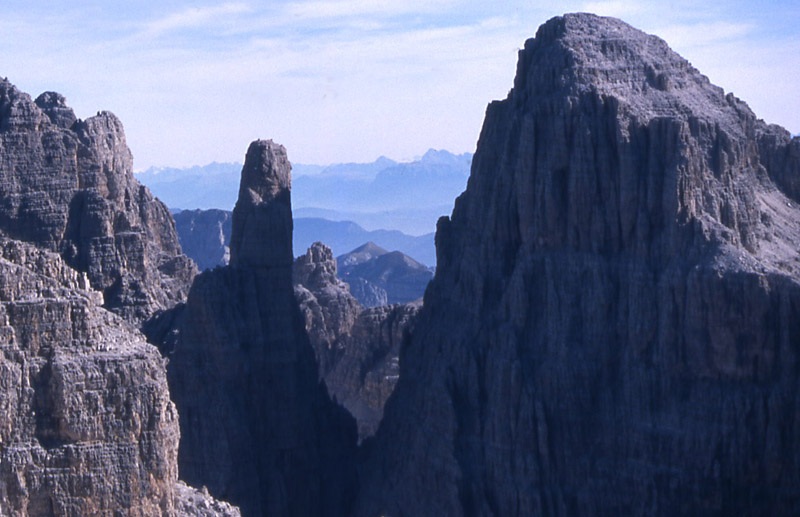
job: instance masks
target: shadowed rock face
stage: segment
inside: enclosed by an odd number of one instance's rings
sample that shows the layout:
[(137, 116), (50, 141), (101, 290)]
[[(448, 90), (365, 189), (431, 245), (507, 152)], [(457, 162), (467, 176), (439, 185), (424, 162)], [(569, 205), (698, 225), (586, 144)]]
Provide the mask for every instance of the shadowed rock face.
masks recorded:
[(235, 267), (252, 268), (263, 268), (290, 267), (293, 261), (292, 248), (292, 219), (290, 195), (291, 167), (283, 147), (271, 145), (259, 141), (252, 144), (248, 149), (243, 167), (238, 200), (232, 214), (231, 251), (230, 264)]
[(105, 306), (131, 321), (140, 322), (158, 310), (168, 308), (184, 298), (196, 270), (189, 259), (182, 254), (172, 219), (167, 209), (132, 177), (132, 155), (126, 144), (121, 122), (110, 112), (101, 112), (87, 120), (78, 120), (59, 93), (45, 92), (34, 101), (5, 80), (0, 82), (0, 232), (14, 239), (30, 242), (41, 248), (59, 253), (71, 267), (87, 273), (92, 287), (103, 292)]
[(210, 493), (241, 506), (244, 515), (345, 515), (356, 489), (354, 463), (356, 431), (354, 422), (344, 409), (331, 402), (318, 376), (317, 365), (292, 288), (290, 166), (283, 147), (268, 141), (255, 141), (248, 150), (233, 222), (230, 266), (205, 272), (196, 278), (184, 307), (174, 319), (168, 376), (171, 390), (181, 418), (182, 439), (179, 455), (181, 476), (191, 484), (207, 486)]
[(798, 206), (798, 138), (758, 120), (744, 103), (715, 86), (663, 42), (614, 19), (581, 14), (555, 18), (543, 25), (520, 53), (514, 86), (506, 100), (489, 105), (466, 192), (458, 198), (452, 217), (440, 220), (437, 232), (437, 268), (411, 341), (401, 354), (401, 376), (361, 474), (358, 515), (569, 515), (788, 514), (800, 504), (800, 366), (800, 210)]

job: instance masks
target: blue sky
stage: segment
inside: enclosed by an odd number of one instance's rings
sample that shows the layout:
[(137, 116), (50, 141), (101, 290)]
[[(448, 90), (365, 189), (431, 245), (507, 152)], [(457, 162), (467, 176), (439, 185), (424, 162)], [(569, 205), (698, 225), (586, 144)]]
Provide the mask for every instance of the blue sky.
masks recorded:
[(46, 89), (62, 92), (79, 117), (85, 118), (100, 110), (111, 110), (123, 120), (137, 170), (153, 166), (185, 166), (220, 161), (240, 161), (250, 140), (270, 137), (286, 146), (292, 161), (306, 163), (370, 161), (381, 155), (407, 160), (432, 147), (458, 152), (473, 152), (488, 101), (504, 98), (513, 81), (517, 50), (550, 16), (582, 10), (618, 17), (648, 32), (658, 34), (717, 84), (748, 102), (758, 116), (800, 134), (800, 4), (797, 0), (753, 1), (704, 1), (584, 0), (548, 2), (429, 0), (304, 0), (271, 2), (99, 1), (47, 2), (4, 0), (0, 13), (0, 74), (34, 97)]

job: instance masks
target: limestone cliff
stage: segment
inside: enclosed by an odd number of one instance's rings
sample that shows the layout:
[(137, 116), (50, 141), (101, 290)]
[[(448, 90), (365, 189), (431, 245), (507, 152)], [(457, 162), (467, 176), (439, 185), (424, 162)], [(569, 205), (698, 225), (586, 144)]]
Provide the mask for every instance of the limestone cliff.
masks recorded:
[(359, 515), (783, 515), (800, 508), (800, 276), (799, 139), (758, 119), (742, 101), (718, 88), (660, 40), (614, 19), (578, 13), (548, 20), (520, 52), (516, 78), (508, 98), (489, 105), (466, 192), (458, 198), (451, 218), (440, 219), (437, 231), (437, 274), (428, 289), (411, 343), (401, 352), (401, 376), (362, 472)]
[(195, 279), (184, 308), (178, 310), (168, 335), (171, 351), (168, 373), (170, 387), (180, 415), (182, 435), (179, 457), (181, 477), (191, 484), (207, 486), (211, 494), (241, 506), (244, 515), (345, 515), (356, 492), (354, 461), (356, 438), (355, 423), (343, 408), (331, 402), (318, 376), (317, 365), (292, 288), (292, 226), (290, 196), (290, 166), (283, 146), (260, 140), (249, 145), (242, 173), (240, 195), (233, 213), (230, 266), (204, 272)]
[[(165, 364), (158, 351), (116, 316), (101, 308), (102, 295), (89, 289), (86, 276), (71, 269), (57, 255), (20, 242), (1, 239), (0, 244), (0, 379), (0, 514), (5, 516), (172, 515), (202, 515), (188, 512), (191, 489), (177, 483), (178, 418), (167, 388)], [(205, 515), (239, 515), (235, 509), (202, 495), (193, 498), (208, 510)]]
[(182, 254), (172, 219), (166, 207), (132, 176), (132, 156), (126, 144), (121, 122), (110, 112), (102, 112), (85, 120), (78, 120), (61, 95), (51, 92), (44, 93), (34, 101), (6, 80), (0, 80), (0, 232), (10, 238), (30, 242), (43, 249), (59, 253), (70, 266), (87, 274), (93, 288), (103, 292), (105, 306), (129, 320), (139, 322), (158, 310), (168, 308), (184, 298), (196, 270), (190, 260)]

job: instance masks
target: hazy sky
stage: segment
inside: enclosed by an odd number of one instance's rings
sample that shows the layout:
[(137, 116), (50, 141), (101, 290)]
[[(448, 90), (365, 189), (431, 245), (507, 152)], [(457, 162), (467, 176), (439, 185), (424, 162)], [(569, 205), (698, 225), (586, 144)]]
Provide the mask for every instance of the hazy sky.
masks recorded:
[(50, 89), (64, 94), (82, 119), (100, 110), (111, 110), (123, 120), (137, 170), (153, 166), (186, 166), (214, 161), (241, 161), (250, 140), (270, 137), (286, 146), (292, 161), (306, 163), (370, 161), (381, 155), (406, 160), (432, 147), (458, 152), (474, 151), (487, 102), (505, 97), (512, 84), (518, 48), (550, 17), (567, 12), (586, 11), (615, 16), (662, 38), (715, 82), (746, 101), (760, 117), (800, 133), (800, 3), (796, 0), (754, 1), (721, 0), (691, 1), (598, 0), (592, 1), (329, 0), (198, 2), (163, 0), (41, 2), (26, 0), (4, 0), (0, 9), (0, 74), (33, 96)]

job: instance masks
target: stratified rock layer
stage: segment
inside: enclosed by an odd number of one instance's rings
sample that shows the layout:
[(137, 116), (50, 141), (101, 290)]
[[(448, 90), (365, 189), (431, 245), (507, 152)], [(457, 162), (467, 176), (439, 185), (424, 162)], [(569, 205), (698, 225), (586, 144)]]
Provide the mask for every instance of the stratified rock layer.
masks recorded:
[(400, 374), (399, 357), (401, 349), (413, 331), (417, 316), (422, 306), (421, 301), (369, 308), (360, 312), (348, 333), (337, 342), (342, 354), (326, 375), (325, 380), (331, 394), (356, 418), (360, 441), (374, 435), (382, 419), (385, 404), (395, 387)]
[(716, 87), (663, 42), (614, 19), (581, 14), (555, 18), (543, 25), (520, 53), (515, 84), (507, 100), (489, 105), (466, 193), (458, 199), (451, 219), (441, 219), (437, 230), (437, 270), (410, 344), (401, 353), (401, 376), (361, 475), (359, 515), (786, 515), (800, 508), (800, 233), (798, 137), (758, 120), (744, 103)]
[(184, 298), (196, 270), (190, 260), (182, 254), (172, 219), (166, 207), (132, 176), (132, 156), (126, 144), (121, 122), (110, 112), (102, 112), (85, 120), (78, 120), (61, 95), (51, 92), (44, 93), (34, 101), (5, 80), (0, 80), (0, 233), (15, 239), (30, 242), (41, 248), (59, 253), (71, 267), (87, 273), (92, 287), (103, 292), (106, 307), (132, 321), (141, 321), (158, 310), (168, 308)]
[(167, 388), (165, 362), (154, 348), (116, 316), (100, 308), (101, 294), (87, 289), (86, 277), (69, 268), (57, 255), (20, 243), (3, 239), (0, 243), (0, 445), (0, 514), (6, 516), (179, 515), (175, 508), (177, 474), (178, 418)]
[(292, 288), (290, 167), (284, 148), (269, 141), (255, 141), (249, 147), (243, 169), (240, 196), (234, 211), (230, 266), (205, 272), (196, 278), (184, 307), (175, 318), (169, 367), (170, 387), (181, 418), (182, 439), (179, 455), (181, 477), (191, 484), (207, 486), (210, 493), (240, 506), (244, 515), (345, 515), (356, 490), (354, 462), (356, 431), (352, 418), (341, 407), (331, 402), (318, 376), (316, 362)]

